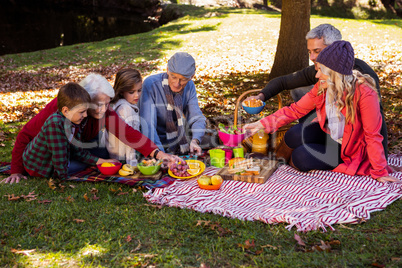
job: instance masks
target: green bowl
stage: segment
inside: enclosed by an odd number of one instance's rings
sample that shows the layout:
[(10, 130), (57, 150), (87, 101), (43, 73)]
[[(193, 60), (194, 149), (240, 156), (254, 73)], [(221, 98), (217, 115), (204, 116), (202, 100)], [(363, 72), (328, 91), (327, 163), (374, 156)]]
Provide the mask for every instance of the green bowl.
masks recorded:
[(145, 175), (153, 175), (157, 173), (160, 169), (161, 168), (161, 164), (160, 164), (153, 166), (143, 166), (142, 164), (138, 164), (137, 167), (142, 174)]

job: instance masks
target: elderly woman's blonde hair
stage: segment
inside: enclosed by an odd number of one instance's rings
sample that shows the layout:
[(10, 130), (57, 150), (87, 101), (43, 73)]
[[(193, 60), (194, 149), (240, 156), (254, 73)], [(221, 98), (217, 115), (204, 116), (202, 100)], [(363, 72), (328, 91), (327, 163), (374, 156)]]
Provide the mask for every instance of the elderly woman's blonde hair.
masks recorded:
[(115, 97), (115, 93), (113, 88), (106, 78), (101, 75), (95, 73), (91, 73), (86, 77), (79, 83), (89, 94), (92, 100), (95, 96), (96, 96), (101, 93), (105, 94), (111, 98)]

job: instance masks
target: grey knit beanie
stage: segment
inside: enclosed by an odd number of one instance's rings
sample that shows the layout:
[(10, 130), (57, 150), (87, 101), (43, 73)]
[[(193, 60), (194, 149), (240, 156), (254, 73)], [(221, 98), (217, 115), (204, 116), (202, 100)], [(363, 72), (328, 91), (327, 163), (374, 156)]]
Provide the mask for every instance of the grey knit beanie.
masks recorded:
[(352, 75), (353, 71), (354, 61), (354, 51), (352, 45), (347, 41), (336, 41), (322, 50), (318, 56), (316, 61), (321, 64), (331, 69), (332, 70), (344, 75)]

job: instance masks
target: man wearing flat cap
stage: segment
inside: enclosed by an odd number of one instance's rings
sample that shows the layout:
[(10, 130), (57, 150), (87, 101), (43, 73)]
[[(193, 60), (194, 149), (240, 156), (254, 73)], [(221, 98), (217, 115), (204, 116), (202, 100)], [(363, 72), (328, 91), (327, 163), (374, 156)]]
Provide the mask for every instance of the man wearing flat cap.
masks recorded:
[(175, 154), (201, 153), (201, 148), (199, 145), (205, 132), (206, 120), (199, 107), (197, 95), (194, 83), (192, 79), (195, 73), (195, 60), (191, 55), (185, 52), (177, 52), (169, 59), (166, 72), (153, 75), (146, 78), (143, 83), (142, 93), (139, 101), (142, 133), (152, 140), (162, 151)]

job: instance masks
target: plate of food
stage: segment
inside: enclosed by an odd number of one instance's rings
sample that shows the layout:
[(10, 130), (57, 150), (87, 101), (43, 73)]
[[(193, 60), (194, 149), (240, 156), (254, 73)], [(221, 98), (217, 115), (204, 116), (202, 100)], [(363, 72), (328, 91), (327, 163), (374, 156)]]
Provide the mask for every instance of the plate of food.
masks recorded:
[(206, 167), (204, 163), (198, 160), (186, 160), (185, 163), (180, 162), (178, 163), (172, 164), (169, 168), (168, 173), (171, 177), (184, 180), (192, 178), (202, 174)]

